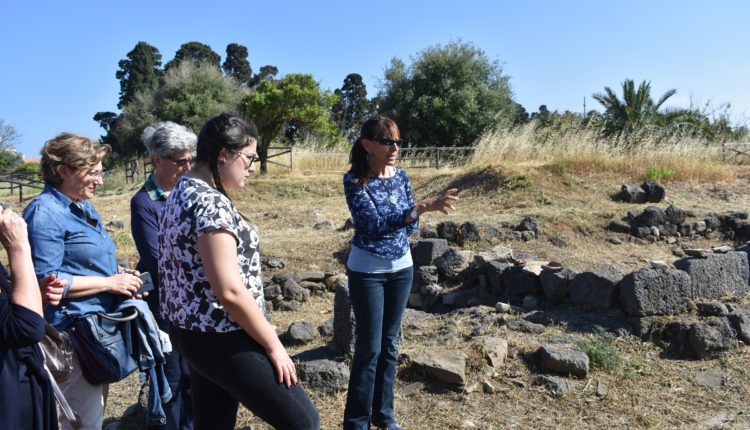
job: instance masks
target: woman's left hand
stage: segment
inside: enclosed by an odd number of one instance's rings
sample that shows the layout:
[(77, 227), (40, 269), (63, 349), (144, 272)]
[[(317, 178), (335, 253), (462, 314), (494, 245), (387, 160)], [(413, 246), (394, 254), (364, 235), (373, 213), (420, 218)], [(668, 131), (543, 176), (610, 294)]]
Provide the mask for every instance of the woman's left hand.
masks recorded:
[(288, 389), (293, 385), (296, 385), (298, 381), (294, 362), (292, 361), (284, 347), (279, 344), (279, 348), (267, 352), (270, 360), (277, 374), (279, 383), (284, 383)]
[(459, 189), (452, 188), (437, 196), (426, 199), (424, 201), (420, 202), (425, 208), (424, 212), (428, 212), (439, 211), (445, 214), (449, 213), (455, 209), (453, 203), (458, 201), (461, 199), (456, 194)]

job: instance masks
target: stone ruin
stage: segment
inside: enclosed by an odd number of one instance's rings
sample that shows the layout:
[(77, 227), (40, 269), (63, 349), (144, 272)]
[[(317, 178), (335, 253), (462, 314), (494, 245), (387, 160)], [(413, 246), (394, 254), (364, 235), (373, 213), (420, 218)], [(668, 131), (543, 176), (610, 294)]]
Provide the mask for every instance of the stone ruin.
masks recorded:
[[(469, 222), (459, 225), (450, 222), (422, 230), (423, 237), (412, 244), (415, 275), (403, 326), (405, 332), (420, 331), (421, 321), (437, 316), (468, 315), (477, 324), (474, 335), (481, 336), (486, 326), (499, 325), (534, 336), (544, 332), (549, 324), (565, 326), (572, 332), (592, 332), (597, 325), (618, 335), (632, 334), (645, 339), (660, 340), (668, 356), (700, 359), (714, 357), (737, 347), (742, 343), (750, 344), (750, 306), (742, 300), (750, 291), (750, 245), (713, 250), (700, 250), (671, 264), (653, 261), (650, 267), (627, 273), (615, 268), (580, 272), (526, 255), (514, 255), (510, 248), (500, 245), (481, 251), (464, 250), (458, 243), (480, 242), (486, 232)], [(318, 335), (331, 340), (324, 350), (307, 351), (296, 357), (303, 380), (311, 390), (330, 393), (346, 389), (348, 369), (342, 358), (353, 351), (354, 325), (346, 276), (313, 272), (275, 274), (265, 284), (269, 309), (295, 310), (313, 294), (328, 294), (334, 297), (334, 316), (316, 329), (308, 322), (295, 320), (281, 336), (286, 344), (306, 344)], [(578, 348), (574, 336), (542, 342), (533, 356), (542, 372), (530, 382), (556, 392), (574, 389), (575, 382), (554, 375), (583, 378), (589, 373), (589, 358)], [(441, 349), (436, 347), (417, 354), (404, 350), (399, 360), (422, 371), (430, 378), (449, 385), (462, 386), (464, 390), (492, 390), (491, 380), (485, 380), (480, 388), (468, 385), (465, 369), (467, 356), (462, 352)], [(491, 368), (499, 367), (510, 353), (507, 340), (495, 337), (480, 337), (481, 348)], [(508, 226), (511, 232), (535, 232), (539, 222), (526, 219), (524, 225)]]
[(615, 220), (610, 223), (608, 229), (613, 232), (629, 234), (639, 243), (666, 241), (670, 243), (675, 243), (679, 240), (689, 240), (696, 237), (711, 239), (721, 236), (726, 239), (739, 241), (750, 240), (750, 220), (746, 211), (731, 211), (721, 214), (710, 213), (700, 218), (695, 212), (681, 209), (673, 205), (669, 205), (665, 210), (655, 205), (651, 205), (640, 211), (634, 210), (628, 211), (627, 215), (620, 220)]

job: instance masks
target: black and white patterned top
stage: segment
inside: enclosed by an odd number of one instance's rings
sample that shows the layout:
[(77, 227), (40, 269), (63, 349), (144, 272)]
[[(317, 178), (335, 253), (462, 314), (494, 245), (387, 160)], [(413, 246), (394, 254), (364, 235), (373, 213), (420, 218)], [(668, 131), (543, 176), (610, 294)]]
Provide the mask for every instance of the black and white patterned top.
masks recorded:
[(158, 240), (159, 252), (158, 267), (161, 285), (160, 304), (161, 316), (182, 329), (206, 332), (230, 332), (241, 328), (224, 309), (211, 289), (198, 251), (197, 240), (200, 235), (217, 230), (226, 230), (234, 236), (237, 242), (238, 264), (242, 281), (265, 314), (265, 304), (260, 269), (259, 237), (257, 231), (245, 221), (228, 198), (199, 179), (183, 177), (177, 183), (166, 202), (159, 224), (159, 235)]

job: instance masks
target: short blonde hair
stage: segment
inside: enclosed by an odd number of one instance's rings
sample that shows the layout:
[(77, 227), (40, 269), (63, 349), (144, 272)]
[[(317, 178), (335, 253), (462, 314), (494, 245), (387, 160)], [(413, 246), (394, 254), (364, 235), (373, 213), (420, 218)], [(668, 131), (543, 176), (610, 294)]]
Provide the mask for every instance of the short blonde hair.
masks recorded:
[(111, 152), (111, 147), (106, 144), (99, 144), (84, 136), (68, 133), (61, 133), (54, 138), (47, 141), (41, 151), (41, 160), (40, 164), (42, 177), (45, 183), (57, 187), (62, 183), (62, 179), (58, 173), (58, 169), (61, 165), (65, 165), (73, 169), (81, 169), (92, 168), (105, 159)]

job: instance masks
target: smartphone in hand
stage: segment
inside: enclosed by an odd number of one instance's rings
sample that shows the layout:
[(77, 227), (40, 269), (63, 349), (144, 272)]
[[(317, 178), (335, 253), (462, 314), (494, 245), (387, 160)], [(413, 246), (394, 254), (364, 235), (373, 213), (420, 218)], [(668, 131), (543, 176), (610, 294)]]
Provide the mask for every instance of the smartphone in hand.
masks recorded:
[(135, 293), (135, 295), (142, 294), (146, 292), (154, 291), (154, 286), (153, 281), (151, 275), (147, 272), (143, 272), (139, 276), (143, 283), (139, 289)]

